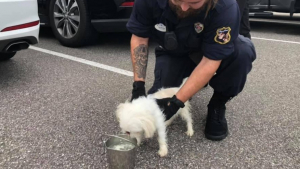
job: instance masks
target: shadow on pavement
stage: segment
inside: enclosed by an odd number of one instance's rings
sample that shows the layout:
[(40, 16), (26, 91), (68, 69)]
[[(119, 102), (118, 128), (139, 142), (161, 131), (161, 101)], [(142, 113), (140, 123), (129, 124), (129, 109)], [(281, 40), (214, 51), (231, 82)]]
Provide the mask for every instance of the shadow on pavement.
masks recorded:
[(28, 83), (30, 79), (30, 76), (34, 76), (34, 74), (31, 67), (25, 66), (24, 65), (26, 64), (23, 64), (17, 61), (15, 61), (15, 59), (19, 59), (18, 56), (23, 54), (20, 52), (18, 52), (22, 54), (18, 54), (18, 53), (11, 59), (6, 61), (0, 62), (0, 90), (2, 90), (8, 87), (12, 87), (16, 85), (16, 83)]

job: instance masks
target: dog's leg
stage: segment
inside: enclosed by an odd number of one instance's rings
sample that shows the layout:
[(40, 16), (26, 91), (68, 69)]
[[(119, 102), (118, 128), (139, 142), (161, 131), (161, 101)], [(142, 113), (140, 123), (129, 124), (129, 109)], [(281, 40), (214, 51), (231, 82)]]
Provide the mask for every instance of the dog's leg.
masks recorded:
[(187, 123), (187, 130), (186, 134), (191, 137), (194, 133), (193, 127), (193, 123), (191, 114), (189, 110), (189, 107), (188, 106), (182, 109), (180, 109), (180, 115), (184, 121), (185, 120)]
[(165, 125), (168, 126), (173, 122), (176, 117), (176, 113), (174, 116), (169, 119), (170, 120), (165, 121)]
[(163, 125), (158, 126), (158, 135), (159, 149), (158, 154), (161, 156), (159, 157), (163, 157), (167, 155), (168, 151), (167, 145), (166, 132), (166, 126), (165, 126), (163, 121), (161, 121), (161, 124)]

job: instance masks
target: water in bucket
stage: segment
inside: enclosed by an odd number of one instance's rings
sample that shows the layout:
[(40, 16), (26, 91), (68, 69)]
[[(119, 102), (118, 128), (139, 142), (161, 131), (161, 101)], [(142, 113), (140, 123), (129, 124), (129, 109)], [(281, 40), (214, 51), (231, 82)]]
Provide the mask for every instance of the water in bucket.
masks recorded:
[(112, 169), (133, 169), (135, 166), (136, 150), (136, 146), (137, 142), (136, 139), (132, 138), (125, 134), (120, 134), (122, 135), (110, 136), (112, 137), (105, 142), (105, 146), (107, 151), (107, 159), (109, 164), (109, 168)]
[(134, 148), (135, 146), (135, 145), (126, 141), (124, 143), (113, 145), (108, 148), (120, 151), (128, 151)]

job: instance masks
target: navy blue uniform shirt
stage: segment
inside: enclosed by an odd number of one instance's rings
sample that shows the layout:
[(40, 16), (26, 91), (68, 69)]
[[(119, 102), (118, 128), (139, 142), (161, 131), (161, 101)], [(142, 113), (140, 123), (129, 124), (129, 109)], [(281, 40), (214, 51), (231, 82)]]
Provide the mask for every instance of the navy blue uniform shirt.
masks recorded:
[(238, 5), (235, 0), (219, 0), (214, 9), (210, 10), (207, 16), (205, 17), (206, 10), (204, 10), (194, 17), (182, 19), (182, 20), (177, 19), (176, 14), (170, 9), (168, 0), (135, 0), (135, 2), (131, 16), (127, 24), (127, 29), (134, 35), (145, 38), (153, 38), (164, 48), (164, 36), (168, 27), (168, 31), (174, 31), (177, 37), (178, 44), (178, 48), (172, 51), (167, 51), (170, 53), (176, 55), (185, 55), (194, 51), (201, 51), (205, 57), (215, 60), (221, 60), (230, 56), (234, 51), (234, 45), (233, 41), (238, 37), (239, 32), (240, 14)]

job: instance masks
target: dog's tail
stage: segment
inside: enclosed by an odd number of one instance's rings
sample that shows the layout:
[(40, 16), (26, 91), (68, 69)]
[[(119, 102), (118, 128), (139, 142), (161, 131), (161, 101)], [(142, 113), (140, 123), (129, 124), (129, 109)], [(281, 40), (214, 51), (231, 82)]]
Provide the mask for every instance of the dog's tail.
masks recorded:
[(187, 77), (183, 79), (182, 83), (179, 88), (183, 88), (182, 87), (186, 82), (188, 79), (188, 77)]

